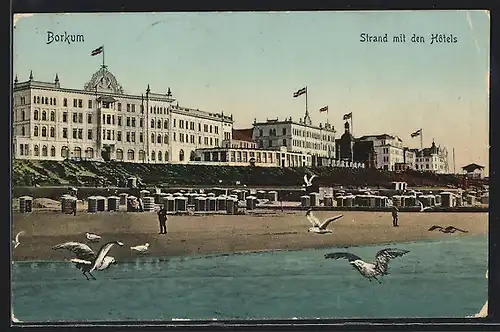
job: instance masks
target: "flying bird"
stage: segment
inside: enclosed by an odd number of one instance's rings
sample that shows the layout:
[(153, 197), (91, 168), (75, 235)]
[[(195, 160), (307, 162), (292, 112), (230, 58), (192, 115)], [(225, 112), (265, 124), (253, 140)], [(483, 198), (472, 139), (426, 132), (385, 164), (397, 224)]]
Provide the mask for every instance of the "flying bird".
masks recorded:
[(420, 208), (420, 212), (423, 212), (428, 211), (433, 209), (433, 208), (429, 206), (430, 207), (424, 207), (423, 203), (420, 201), (418, 201)]
[(85, 233), (87, 240), (89, 240), (91, 242), (98, 242), (101, 238), (102, 237), (98, 235), (93, 233), (87, 233), (89, 232)]
[[(74, 263), (77, 269), (81, 270), (88, 280), (87, 272), (95, 281), (95, 278), (92, 274), (92, 272), (105, 264), (106, 254), (108, 253), (112, 246), (116, 244), (123, 247), (123, 243), (118, 241), (114, 241), (106, 243), (102, 246), (97, 255), (94, 252), (89, 246), (83, 243), (75, 242), (68, 242), (57, 245), (53, 247), (54, 250), (65, 249), (70, 251), (76, 255), (76, 258), (69, 260)], [(108, 266), (111, 263), (107, 263)]]
[(312, 180), (316, 177), (317, 177), (314, 173), (308, 180), (307, 174), (305, 174), (304, 177), (305, 186), (308, 187), (312, 186)]
[(136, 251), (140, 253), (145, 253), (148, 249), (150, 245), (148, 244), (150, 243), (145, 243), (144, 245), (140, 245), (131, 247), (130, 249)]
[(14, 239), (12, 242), (14, 246), (14, 249), (17, 248), (20, 244), (19, 238), (20, 236), (25, 234), (25, 231), (20, 231), (20, 233), (19, 231), (15, 237), (15, 241)]
[(332, 217), (326, 219), (322, 222), (312, 214), (312, 209), (309, 209), (306, 213), (306, 218), (311, 222), (313, 226), (308, 229), (308, 232), (311, 232), (319, 234), (332, 233), (332, 231), (328, 229), (327, 228), (330, 223), (339, 219), (343, 217), (343, 215), (340, 215)]
[(443, 233), (454, 233), (457, 231), (464, 233), (468, 233), (468, 231), (467, 230), (463, 230), (450, 225), (449, 227), (444, 228), (441, 226), (437, 225), (433, 225), (427, 230), (430, 231), (437, 230)]
[(97, 267), (97, 270), (101, 271), (107, 269), (109, 266), (117, 264), (116, 259), (112, 256), (108, 256), (104, 257), (103, 261), (100, 266)]
[(410, 252), (409, 251), (395, 248), (387, 248), (385, 249), (379, 250), (375, 256), (375, 263), (364, 262), (361, 258), (353, 254), (346, 252), (340, 252), (330, 253), (325, 255), (325, 259), (347, 259), (349, 262), (359, 273), (370, 281), (373, 277), (380, 285), (381, 281), (377, 279), (377, 276), (383, 276), (388, 274), (388, 264), (390, 260), (395, 258), (400, 257)]

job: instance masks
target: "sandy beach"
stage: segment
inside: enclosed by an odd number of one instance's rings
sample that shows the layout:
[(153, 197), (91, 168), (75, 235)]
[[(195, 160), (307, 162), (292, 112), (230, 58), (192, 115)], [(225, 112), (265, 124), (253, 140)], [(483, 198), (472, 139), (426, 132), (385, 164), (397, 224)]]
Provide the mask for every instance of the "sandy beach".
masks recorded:
[[(80, 212), (75, 216), (53, 211), (36, 211), (28, 214), (13, 213), (13, 235), (22, 229), (27, 233), (20, 239), (21, 245), (13, 251), (13, 260), (66, 260), (72, 257), (70, 252), (51, 250), (52, 246), (67, 241), (86, 242), (85, 232), (93, 232), (102, 236), (101, 244), (89, 244), (95, 251), (106, 241), (120, 240), (125, 243), (124, 248), (114, 247), (109, 254), (123, 261), (134, 259), (137, 255), (130, 247), (148, 242), (150, 245), (149, 256), (161, 257), (211, 254), (282, 249), (288, 250), (387, 243), (486, 234), (488, 230), (488, 213), (400, 213), (400, 227), (393, 228), (390, 212), (315, 212), (316, 216), (321, 220), (330, 216), (344, 214), (343, 218), (330, 225), (334, 233), (321, 235), (308, 233), (309, 222), (305, 217), (305, 212), (258, 211), (245, 215), (170, 216), (168, 223), (168, 234), (160, 236), (157, 215), (153, 212), (136, 213), (116, 212), (108, 212), (94, 213)], [(433, 225), (440, 225), (444, 227), (451, 225), (468, 230), (468, 233), (445, 234), (435, 231), (429, 233), (428, 228)]]

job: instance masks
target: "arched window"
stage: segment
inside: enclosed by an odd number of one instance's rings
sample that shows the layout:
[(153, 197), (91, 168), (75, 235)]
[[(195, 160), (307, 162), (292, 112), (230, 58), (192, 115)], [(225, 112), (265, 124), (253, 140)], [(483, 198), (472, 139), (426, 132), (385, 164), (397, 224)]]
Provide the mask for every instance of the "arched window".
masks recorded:
[(164, 144), (168, 144), (168, 135), (165, 135), (164, 138)]
[(50, 137), (53, 137), (51, 138), (55, 137), (55, 127), (51, 127), (50, 130)]
[(34, 126), (34, 136), (39, 136), (39, 130), (38, 126)]
[(38, 110), (34, 110), (34, 120), (38, 120), (39, 118), (39, 111)]
[(169, 155), (168, 151), (165, 151), (164, 157), (165, 161), (168, 161), (169, 159)]
[(55, 157), (56, 153), (56, 150), (54, 146), (52, 146), (51, 149), (51, 154), (50, 152), (51, 157)]
[(134, 150), (130, 149), (129, 149), (127, 153), (127, 159), (130, 160), (134, 160), (135, 156)]
[(164, 129), (168, 129), (168, 120), (164, 120)]
[(74, 149), (74, 153), (73, 153), (75, 158), (81, 158), (81, 148), (79, 147), (75, 147)]
[(39, 147), (40, 146), (36, 145), (34, 147), (34, 156), (39, 156)]
[(53, 111), (51, 111), (50, 116), (50, 121), (55, 121), (55, 112)]
[(26, 120), (26, 114), (24, 110), (22, 110), (21, 115), (23, 121)]
[(151, 122), (151, 128), (154, 128), (154, 119), (152, 119)]
[(162, 152), (160, 151), (158, 151), (158, 161), (162, 161)]
[(46, 121), (47, 120), (47, 116), (46, 111), (42, 111), (42, 115), (41, 119), (42, 121)]
[(184, 151), (182, 148), (179, 153), (179, 161), (184, 161)]
[(140, 161), (144, 161), (145, 159), (145, 152), (144, 150), (140, 150), (139, 153), (139, 159)]
[(151, 143), (155, 143), (155, 135), (153, 134), (151, 134)]
[(48, 148), (45, 144), (42, 148), (42, 156), (47, 156), (48, 154)]
[(37, 96), (37, 103), (40, 104), (40, 98), (41, 97)]
[(25, 128), (23, 125), (21, 128), (21, 135), (24, 136), (25, 136)]
[(157, 123), (157, 128), (160, 129), (161, 129), (162, 125), (162, 124), (161, 120), (158, 120)]
[(42, 136), (41, 134), (42, 137), (47, 137), (47, 128), (44, 126), (43, 125), (41, 132)]
[(45, 104), (48, 105), (49, 104), (49, 100), (48, 97), (45, 97)]
[(94, 157), (94, 152), (93, 148), (89, 147), (88, 147), (85, 152), (85, 157), (91, 159), (95, 158)]
[(156, 159), (155, 151), (152, 151), (151, 154), (151, 160), (153, 161), (157, 160)]
[(162, 138), (160, 134), (158, 134), (157, 138), (157, 142), (160, 143), (162, 143)]
[(68, 147), (64, 146), (61, 149), (61, 157), (66, 158), (70, 157), (69, 156), (69, 151)]
[(123, 151), (124, 150), (118, 149), (116, 151), (116, 159), (119, 160), (123, 160)]

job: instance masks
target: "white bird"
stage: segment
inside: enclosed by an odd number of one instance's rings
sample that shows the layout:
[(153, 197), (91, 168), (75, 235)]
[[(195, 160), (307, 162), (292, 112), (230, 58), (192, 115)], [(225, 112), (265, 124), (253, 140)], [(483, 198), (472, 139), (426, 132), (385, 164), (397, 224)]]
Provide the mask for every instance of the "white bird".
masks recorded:
[(313, 226), (308, 229), (308, 232), (311, 232), (319, 234), (332, 233), (332, 231), (328, 229), (327, 228), (330, 223), (339, 219), (343, 217), (343, 215), (340, 215), (332, 217), (326, 219), (321, 223), (318, 218), (315, 217), (312, 213), (312, 209), (309, 209), (306, 213), (306, 215), (307, 219), (311, 222)]
[[(87, 272), (95, 281), (95, 278), (92, 274), (93, 271), (97, 269), (101, 270), (105, 268), (98, 268), (105, 265), (105, 259), (107, 254), (113, 245), (117, 244), (117, 245), (121, 246), (125, 245), (119, 241), (113, 241), (105, 244), (99, 250), (97, 256), (94, 252), (88, 245), (82, 243), (76, 242), (68, 242), (57, 245), (53, 247), (54, 250), (63, 249), (69, 250), (74, 253), (77, 257), (70, 260), (72, 262), (76, 265), (77, 268), (81, 270), (88, 280)], [(109, 262), (106, 264), (109, 266)]]
[(98, 235), (93, 233), (87, 233), (89, 232), (85, 233), (87, 240), (89, 240), (91, 242), (98, 242), (101, 238), (102, 237)]
[(97, 267), (97, 270), (101, 271), (104, 270), (110, 266), (110, 265), (115, 264), (117, 263), (115, 258), (112, 256), (105, 256), (101, 265)]
[(423, 203), (420, 201), (418, 201), (418, 203), (420, 207), (420, 212), (424, 212), (430, 210), (432, 210), (432, 207), (428, 206), (429, 207), (424, 207)]
[(388, 264), (391, 259), (402, 256), (410, 252), (409, 251), (395, 248), (386, 248), (378, 251), (375, 257), (375, 263), (369, 263), (364, 261), (359, 257), (353, 254), (346, 252), (340, 252), (330, 253), (325, 255), (325, 259), (347, 259), (349, 262), (359, 273), (370, 281), (372, 278), (378, 281), (378, 283), (382, 283), (377, 279), (377, 275), (378, 276), (388, 275)]
[(316, 177), (317, 177), (314, 173), (308, 180), (307, 175), (306, 173), (304, 176), (304, 178), (305, 186), (308, 187), (312, 186), (312, 180)]
[(148, 249), (150, 245), (148, 244), (150, 243), (145, 243), (144, 245), (140, 245), (131, 247), (130, 249), (136, 251), (140, 253), (145, 253)]
[(19, 239), (20, 235), (24, 235), (25, 233), (25, 231), (20, 231), (20, 233), (19, 231), (15, 237), (15, 241), (14, 239), (12, 242), (14, 246), (14, 249), (18, 247), (20, 244), (20, 243)]

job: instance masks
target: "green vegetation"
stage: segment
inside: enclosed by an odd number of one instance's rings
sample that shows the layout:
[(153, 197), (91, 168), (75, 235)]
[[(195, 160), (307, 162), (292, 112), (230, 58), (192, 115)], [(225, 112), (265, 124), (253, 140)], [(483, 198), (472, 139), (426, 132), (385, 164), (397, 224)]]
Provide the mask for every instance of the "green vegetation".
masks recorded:
[(234, 185), (238, 181), (249, 186), (302, 186), (304, 174), (318, 174), (318, 184), (329, 186), (333, 185), (356, 186), (376, 186), (387, 187), (391, 181), (406, 181), (409, 186), (458, 186), (462, 184), (463, 180), (461, 176), (453, 175), (441, 175), (412, 171), (399, 173), (383, 171), (372, 169), (356, 169), (325, 167), (317, 168), (293, 168), (239, 167), (171, 164), (147, 164), (116, 162), (67, 161), (58, 162), (52, 161), (39, 161), (15, 160), (13, 164), (13, 186), (30, 186), (34, 185), (45, 186), (67, 185), (84, 186), (102, 185), (106, 186), (125, 185), (128, 177), (133, 176), (137, 177), (139, 181), (148, 186), (197, 185)]

